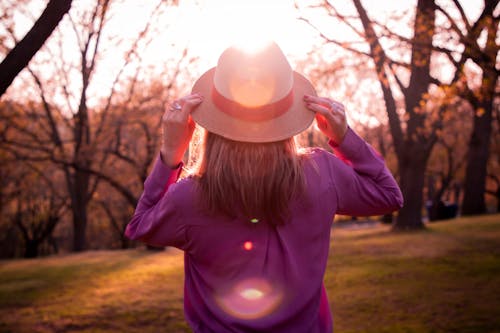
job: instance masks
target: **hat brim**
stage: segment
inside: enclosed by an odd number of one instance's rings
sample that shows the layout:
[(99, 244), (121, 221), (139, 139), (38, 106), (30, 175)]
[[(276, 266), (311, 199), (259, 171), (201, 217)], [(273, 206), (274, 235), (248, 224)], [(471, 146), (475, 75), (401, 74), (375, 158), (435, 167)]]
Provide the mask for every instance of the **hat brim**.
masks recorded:
[(192, 117), (195, 122), (209, 131), (215, 133), (231, 140), (249, 142), (271, 142), (283, 140), (298, 134), (307, 129), (311, 124), (315, 116), (314, 112), (306, 108), (303, 98), (304, 94), (316, 95), (315, 89), (312, 85), (305, 77), (294, 71), (293, 100), (292, 106), (283, 114), (273, 119), (262, 121), (247, 121), (236, 118), (218, 109), (211, 99), (212, 88), (213, 84), (213, 78), (215, 71), (215, 67), (203, 74), (195, 83), (192, 89), (192, 93), (198, 93), (204, 96), (204, 100), (196, 108), (192, 113)]

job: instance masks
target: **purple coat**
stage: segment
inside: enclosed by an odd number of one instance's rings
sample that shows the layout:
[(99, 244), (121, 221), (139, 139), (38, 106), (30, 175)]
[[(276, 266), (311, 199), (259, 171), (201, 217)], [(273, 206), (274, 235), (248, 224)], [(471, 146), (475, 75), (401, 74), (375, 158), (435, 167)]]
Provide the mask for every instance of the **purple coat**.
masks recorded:
[(189, 177), (176, 182), (181, 169), (171, 170), (158, 159), (144, 185), (144, 190), (133, 217), (126, 230), (127, 237), (154, 245), (176, 247), (184, 251), (185, 265), (184, 309), (187, 320), (194, 332), (287, 332), (332, 332), (332, 317), (323, 281), (330, 245), (330, 232), (335, 213), (350, 215), (376, 215), (388, 213), (401, 208), (403, 200), (399, 187), (379, 155), (364, 141), (349, 129), (341, 145), (335, 146), (330, 142), (337, 156), (320, 149), (313, 149), (303, 163), (307, 185), (305, 193), (290, 203), (291, 216), (286, 224), (274, 227), (264, 221), (246, 221), (240, 217), (212, 216), (205, 214), (198, 204), (197, 180)]

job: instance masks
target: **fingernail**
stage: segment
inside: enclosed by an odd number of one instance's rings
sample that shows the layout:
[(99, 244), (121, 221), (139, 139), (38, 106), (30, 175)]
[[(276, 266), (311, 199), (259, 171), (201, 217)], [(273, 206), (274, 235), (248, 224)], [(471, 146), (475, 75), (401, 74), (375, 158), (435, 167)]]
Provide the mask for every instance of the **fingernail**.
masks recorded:
[(305, 96), (304, 94), (304, 99), (306, 99), (306, 100), (310, 98), (310, 96), (306, 94)]

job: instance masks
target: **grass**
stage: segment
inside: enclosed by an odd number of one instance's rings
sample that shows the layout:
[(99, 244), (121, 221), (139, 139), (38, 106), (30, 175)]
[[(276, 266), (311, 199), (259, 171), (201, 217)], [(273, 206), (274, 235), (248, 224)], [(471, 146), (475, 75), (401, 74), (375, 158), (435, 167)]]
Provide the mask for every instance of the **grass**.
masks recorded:
[[(427, 230), (414, 233), (392, 234), (387, 226), (358, 230), (333, 230), (331, 251), (325, 281), (332, 307), (336, 332), (500, 332), (500, 214), (479, 217), (463, 218), (428, 225)], [(4, 261), (0, 262), (0, 332), (191, 332), (184, 320), (182, 307), (183, 275), (182, 252), (172, 249), (157, 254), (138, 249), (125, 251), (99, 251), (37, 259)]]

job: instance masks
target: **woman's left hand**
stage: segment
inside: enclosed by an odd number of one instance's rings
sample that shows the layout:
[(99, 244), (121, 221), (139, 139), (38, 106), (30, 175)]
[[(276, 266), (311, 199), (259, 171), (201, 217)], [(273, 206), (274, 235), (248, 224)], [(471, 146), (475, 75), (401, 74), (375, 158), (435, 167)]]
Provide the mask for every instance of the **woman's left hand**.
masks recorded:
[(316, 113), (316, 119), (318, 127), (325, 135), (337, 145), (341, 144), (347, 132), (348, 127), (347, 122), (345, 108), (341, 102), (333, 100), (329, 98), (309, 95), (305, 95), (304, 100), (308, 108)]
[(182, 159), (191, 139), (195, 126), (190, 114), (202, 101), (203, 97), (198, 94), (191, 94), (173, 102), (165, 111), (162, 118), (162, 126), (163, 134), (162, 138), (161, 157), (164, 163), (171, 168), (178, 166)]

